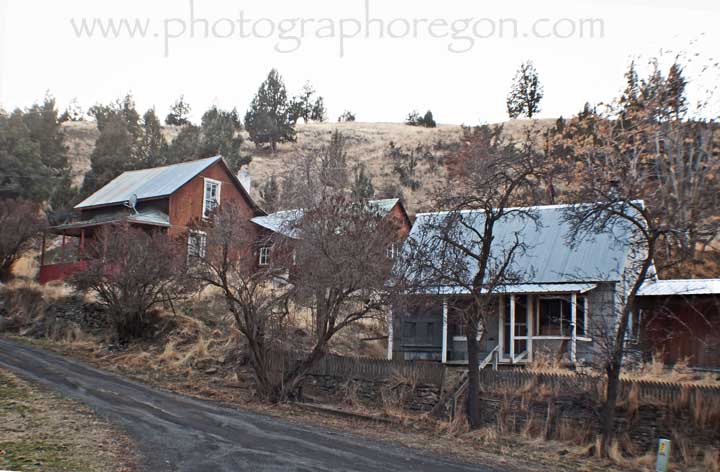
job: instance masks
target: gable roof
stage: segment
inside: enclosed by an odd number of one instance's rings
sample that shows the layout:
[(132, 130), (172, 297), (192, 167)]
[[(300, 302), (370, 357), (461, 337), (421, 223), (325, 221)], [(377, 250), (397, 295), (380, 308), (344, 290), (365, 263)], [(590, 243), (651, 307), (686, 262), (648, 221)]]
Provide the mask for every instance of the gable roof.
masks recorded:
[(198, 174), (217, 162), (223, 160), (221, 156), (214, 157), (165, 166), (124, 172), (77, 205), (74, 209), (81, 209), (120, 204), (128, 200), (132, 194), (137, 195), (138, 201), (168, 196), (172, 194)]
[[(494, 237), (491, 250), (496, 255), (511, 247), (517, 235), (526, 246), (524, 253), (517, 253), (510, 269), (527, 275), (521, 282), (527, 284), (546, 284), (617, 281), (622, 278), (631, 245), (632, 231), (629, 225), (618, 223), (611, 233), (586, 235), (576, 241), (572, 247), (565, 241), (571, 226), (564, 220), (563, 213), (568, 205), (526, 207), (537, 216), (537, 223), (519, 213), (510, 213), (497, 222), (494, 229)], [(410, 244), (430, 244), (438, 224), (451, 213), (445, 212), (418, 214), (405, 246), (408, 250)], [(460, 212), (464, 222), (480, 232), (485, 220), (485, 212), (479, 210)], [(472, 257), (466, 257), (468, 284), (477, 270), (477, 263)], [(471, 230), (465, 229), (457, 235), (465, 245), (477, 238)]]
[[(293, 209), (280, 211), (263, 216), (255, 217), (251, 219), (252, 222), (264, 228), (279, 234), (296, 239), (299, 235), (293, 223), (303, 217), (304, 213), (304, 209)], [(370, 209), (377, 212), (379, 217), (385, 217), (400, 200), (396, 198), (392, 199), (369, 200), (367, 203)]]

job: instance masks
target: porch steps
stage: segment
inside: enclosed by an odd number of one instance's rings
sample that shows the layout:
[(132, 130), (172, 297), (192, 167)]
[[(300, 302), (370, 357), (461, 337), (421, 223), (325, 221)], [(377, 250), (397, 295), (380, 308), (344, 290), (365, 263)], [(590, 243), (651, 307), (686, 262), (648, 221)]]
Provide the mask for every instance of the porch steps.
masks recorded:
[[(468, 369), (463, 369), (457, 379), (454, 388), (448, 391), (448, 395), (442, 395), (438, 402), (430, 412), (437, 417), (447, 417), (454, 418), (457, 407), (460, 402), (460, 399), (467, 389), (469, 384), (469, 380)], [(484, 360), (482, 360), (479, 366), (479, 371), (491, 365), (495, 371), (498, 367), (499, 346), (490, 352)]]

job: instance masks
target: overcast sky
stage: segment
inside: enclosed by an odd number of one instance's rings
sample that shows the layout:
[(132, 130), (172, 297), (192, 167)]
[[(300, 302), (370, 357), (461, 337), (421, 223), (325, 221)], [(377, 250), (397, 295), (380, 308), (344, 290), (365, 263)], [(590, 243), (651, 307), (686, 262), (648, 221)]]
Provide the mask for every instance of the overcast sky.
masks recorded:
[[(517, 67), (525, 58), (534, 61), (545, 89), (541, 117), (575, 114), (585, 103), (611, 100), (622, 89), (624, 72), (632, 57), (663, 54), (668, 59), (681, 48), (710, 57), (720, 57), (720, 3), (716, 0), (585, 0), (551, 1), (403, 0), (244, 1), (180, 0), (68, 1), (0, 0), (0, 105), (6, 109), (33, 104), (49, 90), (63, 107), (75, 97), (83, 107), (112, 100), (131, 91), (142, 110), (154, 105), (162, 117), (179, 94), (184, 94), (197, 116), (211, 104), (245, 111), (257, 87), (273, 66), (279, 70), (292, 94), (308, 79), (325, 99), (331, 120), (346, 108), (355, 112), (359, 121), (402, 121), (409, 111), (432, 109), (439, 123), (474, 123), (506, 120), (505, 98)], [(120, 32), (102, 32), (97, 19), (105, 29), (110, 18)], [(131, 38), (126, 25), (139, 26)]]

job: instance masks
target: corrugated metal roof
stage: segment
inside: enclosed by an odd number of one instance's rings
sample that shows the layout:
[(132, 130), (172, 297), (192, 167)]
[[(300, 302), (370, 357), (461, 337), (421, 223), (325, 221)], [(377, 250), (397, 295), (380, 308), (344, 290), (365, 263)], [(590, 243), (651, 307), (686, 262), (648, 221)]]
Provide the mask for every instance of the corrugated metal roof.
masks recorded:
[(100, 189), (82, 202), (74, 207), (80, 209), (98, 206), (123, 203), (129, 199), (131, 195), (135, 194), (139, 200), (154, 198), (170, 195), (191, 179), (211, 165), (222, 159), (221, 155), (214, 157), (167, 166), (125, 172)]
[[(530, 294), (553, 293), (584, 293), (596, 288), (597, 284), (587, 283), (557, 283), (555, 284), (509, 284), (498, 288), (494, 293), (503, 294)], [(460, 295), (470, 293), (462, 287), (451, 287), (447, 286), (426, 292), (427, 294), (446, 295)]]
[[(618, 223), (611, 234), (588, 235), (577, 241), (573, 248), (565, 241), (571, 227), (562, 217), (567, 205), (529, 207), (537, 217), (537, 223), (519, 213), (511, 213), (495, 224), (492, 252), (499, 255), (514, 244), (516, 235), (527, 246), (525, 252), (516, 254), (511, 270), (525, 274), (523, 282), (539, 284), (620, 281), (629, 247), (632, 231), (628, 225)], [(418, 214), (406, 244), (412, 241), (427, 244), (434, 236), (431, 231), (448, 216), (447, 212)], [(465, 224), (481, 232), (485, 217), (483, 211), (463, 211), (461, 215)], [(471, 229), (466, 229), (457, 236), (465, 246), (477, 243), (477, 237)], [(475, 259), (466, 258), (468, 282), (477, 271)]]
[(716, 295), (720, 294), (720, 279), (677, 279), (648, 281), (643, 284), (638, 293), (638, 296), (675, 296), (692, 295)]
[[(251, 221), (265, 228), (277, 233), (294, 238), (298, 237), (297, 231), (293, 229), (293, 223), (303, 217), (304, 212), (303, 209), (288, 210), (280, 211), (264, 216), (252, 218)], [(380, 216), (386, 215), (400, 200), (396, 198), (390, 199), (372, 200), (368, 201), (368, 206), (377, 210)]]
[(293, 223), (302, 217), (304, 213), (300, 208), (295, 210), (288, 210), (276, 212), (265, 216), (261, 216), (252, 218), (251, 221), (273, 232), (293, 238), (298, 238), (297, 229), (293, 228)]

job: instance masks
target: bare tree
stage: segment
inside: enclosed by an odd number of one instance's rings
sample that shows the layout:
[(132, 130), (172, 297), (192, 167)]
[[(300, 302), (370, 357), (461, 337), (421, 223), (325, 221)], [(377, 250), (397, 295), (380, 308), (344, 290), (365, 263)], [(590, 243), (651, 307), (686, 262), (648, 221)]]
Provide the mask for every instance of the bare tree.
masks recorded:
[(410, 243), (411, 250), (405, 253), (407, 267), (414, 267), (408, 278), (407, 286), (416, 292), (431, 293), (433, 289), (457, 288), (468, 294), (472, 301), (460, 311), (467, 339), (468, 353), (469, 385), (467, 399), (467, 414), (470, 426), (474, 428), (480, 427), (479, 394), (479, 338), (483, 333), (486, 320), (497, 313), (497, 296), (506, 284), (520, 282), (527, 274), (513, 265), (513, 260), (527, 248), (521, 239), (519, 230), (498, 238), (496, 232), (497, 223), (506, 220), (526, 220), (526, 224), (533, 224), (537, 218), (532, 209), (513, 205), (532, 203), (536, 198), (535, 193), (539, 186), (535, 175), (538, 170), (537, 155), (529, 144), (518, 144), (504, 138), (500, 127), (483, 126), (465, 129), (460, 151), (448, 159), (449, 185), (435, 196), (438, 206), (450, 209), (446, 213), (424, 218)]
[[(250, 360), (258, 385), (258, 391), (264, 398), (274, 402), (293, 397), (307, 374), (328, 352), (332, 338), (339, 332), (365, 320), (383, 317), (391, 291), (384, 286), (393, 262), (386, 257), (386, 249), (397, 236), (396, 226), (366, 204), (336, 196), (317, 202), (311, 207), (295, 212), (278, 233), (262, 233), (249, 222), (241, 209), (224, 205), (216, 215), (198, 227), (206, 241), (206, 249), (192, 258), (198, 262), (192, 273), (194, 278), (221, 289), (237, 327), (248, 344)], [(278, 376), (273, 374), (273, 358), (286, 354), (289, 362)], [(312, 320), (313, 331), (309, 334), (300, 329), (298, 319), (303, 314), (308, 314)], [(248, 261), (258, 260), (261, 249), (263, 253), (262, 265), (256, 266)]]
[(572, 172), (582, 176), (582, 182), (576, 185), (570, 184), (569, 200), (580, 203), (569, 206), (565, 216), (573, 229), (567, 238), (569, 243), (589, 234), (618, 234), (618, 228), (626, 228), (619, 233), (633, 234), (629, 265), (626, 269), (623, 298), (605, 335), (606, 340), (601, 359), (607, 378), (606, 397), (602, 420), (602, 448), (606, 455), (613, 435), (619, 382), (627, 346), (626, 339), (630, 320), (637, 308), (637, 294), (643, 283), (655, 275), (657, 258), (662, 244), (669, 248), (664, 254), (660, 271), (692, 258), (696, 250), (716, 238), (719, 228), (716, 213), (718, 186), (717, 140), (714, 136), (715, 121), (693, 120), (680, 104), (684, 102), (683, 87), (678, 87), (680, 68), (673, 66), (674, 73), (665, 78), (656, 68), (647, 80), (638, 83), (634, 69), (627, 75), (629, 82), (625, 95), (604, 114), (588, 113), (581, 117), (580, 122), (570, 123), (570, 131), (563, 134), (570, 158), (567, 163)]
[(104, 226), (89, 245), (85, 270), (73, 276), (71, 282), (80, 290), (90, 290), (96, 294), (101, 304), (106, 307), (114, 325), (118, 339), (122, 342), (135, 338), (149, 337), (153, 335), (153, 309), (164, 303), (179, 299), (189, 291), (184, 279), (185, 267), (184, 248), (164, 233), (158, 232), (148, 232), (126, 225)]
[(0, 200), (0, 281), (7, 281), (11, 276), (12, 266), (26, 251), (30, 249), (34, 240), (44, 225), (39, 205), (28, 201), (10, 199)]
[(288, 326), (290, 315), (289, 305), (290, 297), (287, 282), (285, 259), (275, 257), (259, 268), (253, 261), (257, 261), (260, 248), (270, 248), (274, 241), (274, 234), (261, 235), (255, 225), (249, 221), (243, 208), (232, 204), (223, 204), (210, 219), (199, 221), (192, 234), (197, 242), (188, 254), (189, 273), (192, 278), (205, 286), (211, 286), (220, 289), (237, 328), (242, 334), (247, 344), (250, 363), (254, 372), (259, 396), (276, 401), (282, 397), (282, 385), (275, 384), (270, 373), (271, 352), (286, 349), (290, 334)]

